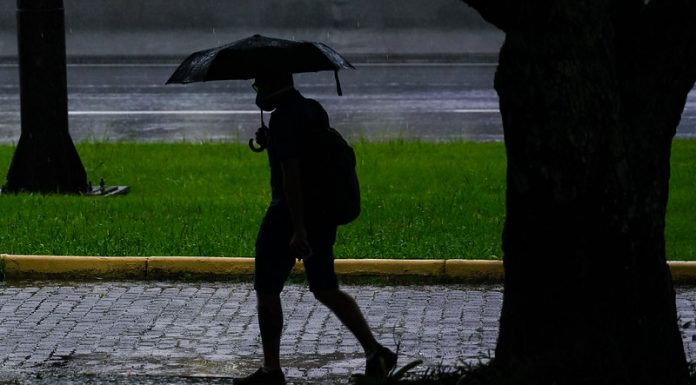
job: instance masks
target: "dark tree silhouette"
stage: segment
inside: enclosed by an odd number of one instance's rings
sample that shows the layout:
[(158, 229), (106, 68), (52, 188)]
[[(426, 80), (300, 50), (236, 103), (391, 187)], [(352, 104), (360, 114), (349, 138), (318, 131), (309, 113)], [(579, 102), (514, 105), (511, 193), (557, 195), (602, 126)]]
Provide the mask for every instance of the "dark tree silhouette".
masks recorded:
[(678, 324), (673, 286), (665, 255), (664, 229), (670, 171), (670, 147), (688, 95), (696, 79), (696, 0), (463, 0), (506, 34), (495, 79), (503, 121), (507, 156), (507, 216), (503, 235), (505, 290), (494, 367), (524, 371), (541, 383), (681, 384), (688, 380), (688, 369)]
[(17, 24), (20, 76), (21, 124), (21, 135), (6, 180), (4, 191), (11, 192), (67, 193), (84, 193), (87, 189), (86, 172), (69, 134), (68, 124), (67, 84), (63, 0), (17, 0)]

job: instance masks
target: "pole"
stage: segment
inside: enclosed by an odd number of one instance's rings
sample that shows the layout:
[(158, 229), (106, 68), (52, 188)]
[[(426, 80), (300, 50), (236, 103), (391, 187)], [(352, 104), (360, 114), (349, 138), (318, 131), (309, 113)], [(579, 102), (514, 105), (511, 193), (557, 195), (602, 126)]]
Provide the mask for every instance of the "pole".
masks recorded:
[(76, 193), (86, 192), (87, 184), (85, 171), (68, 131), (68, 116), (64, 10), (62, 0), (17, 0), (17, 23), (21, 116), (21, 135), (12, 161), (3, 192)]

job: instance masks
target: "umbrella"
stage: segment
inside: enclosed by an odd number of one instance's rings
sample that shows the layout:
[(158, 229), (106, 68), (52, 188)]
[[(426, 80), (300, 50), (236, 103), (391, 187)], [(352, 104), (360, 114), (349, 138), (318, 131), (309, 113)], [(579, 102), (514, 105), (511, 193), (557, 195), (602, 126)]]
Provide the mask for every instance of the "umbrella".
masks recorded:
[(183, 61), (169, 79), (166, 84), (177, 83), (186, 83), (219, 80), (252, 79), (261, 74), (282, 72), (293, 73), (313, 72), (329, 70), (334, 71), (338, 94), (342, 94), (337, 74), (339, 69), (355, 69), (352, 65), (338, 53), (327, 45), (318, 42), (296, 41), (253, 35), (253, 36), (222, 46), (193, 53)]

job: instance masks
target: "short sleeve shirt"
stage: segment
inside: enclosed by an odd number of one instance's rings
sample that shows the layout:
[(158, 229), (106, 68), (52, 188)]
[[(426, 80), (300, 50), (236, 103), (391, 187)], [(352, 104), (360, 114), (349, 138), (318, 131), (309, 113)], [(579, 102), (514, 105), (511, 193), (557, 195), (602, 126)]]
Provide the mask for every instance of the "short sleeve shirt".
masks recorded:
[(292, 90), (285, 95), (271, 115), (269, 123), (269, 132), (268, 153), (271, 177), (272, 205), (283, 203), (285, 199), (283, 187), (281, 162), (295, 158), (300, 160), (307, 151), (306, 145), (308, 136), (317, 127), (328, 127), (328, 116), (319, 103), (313, 100), (304, 98), (298, 91)]

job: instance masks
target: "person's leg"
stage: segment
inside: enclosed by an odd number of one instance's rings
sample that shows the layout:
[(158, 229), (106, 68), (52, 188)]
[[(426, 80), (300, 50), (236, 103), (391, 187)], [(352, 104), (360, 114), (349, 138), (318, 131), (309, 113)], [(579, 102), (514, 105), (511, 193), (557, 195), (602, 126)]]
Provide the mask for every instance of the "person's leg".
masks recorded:
[(280, 342), (283, 323), (283, 317), (281, 301), (279, 294), (270, 294), (257, 290), (257, 303), (258, 319), (261, 337), (264, 360), (263, 366), (253, 373), (245, 377), (233, 378), (233, 385), (285, 385), (286, 383), (284, 375), (280, 365)]
[(281, 300), (279, 295), (265, 294), (257, 292), (257, 301), (258, 319), (262, 341), (264, 360), (264, 368), (268, 370), (280, 369), (279, 353), (280, 347), (280, 342), (283, 324), (283, 316)]
[(289, 253), (287, 245), (289, 244), (291, 224), (286, 213), (287, 209), (272, 206), (267, 212), (263, 220), (257, 237), (256, 246), (254, 285), (256, 291), (258, 318), (264, 357), (264, 366), (254, 373), (242, 378), (235, 378), (233, 384), (238, 385), (276, 385), (285, 384), (285, 379), (281, 369), (279, 357), (280, 341), (283, 324), (283, 315), (280, 294), (295, 261)]
[(368, 356), (380, 346), (373, 335), (366, 320), (354, 299), (344, 292), (340, 290), (334, 267), (333, 247), (336, 237), (336, 226), (317, 224), (309, 227), (309, 235), (314, 254), (303, 262), (311, 291), (317, 300), (329, 308), (337, 317), (356, 337)]
[(356, 337), (364, 349), (366, 358), (366, 364), (365, 375), (373, 377), (385, 378), (395, 367), (397, 362), (397, 355), (377, 342), (359, 308), (354, 299), (346, 293), (338, 289), (332, 289), (330, 290), (323, 290), (314, 292), (315, 297), (322, 303), (328, 307)]
[(373, 377), (386, 377), (397, 364), (397, 355), (377, 342), (368, 324), (355, 300), (348, 294), (340, 290), (334, 268), (333, 247), (336, 231), (336, 227), (314, 227), (310, 233), (310, 243), (313, 247), (314, 254), (303, 262), (309, 283), (310, 290), (320, 302), (328, 307), (352, 333), (363, 347), (366, 357), (366, 366), (365, 375)]
[(351, 332), (358, 340), (368, 357), (378, 349), (380, 345), (376, 340), (369, 326), (355, 300), (350, 296), (344, 292), (338, 289), (326, 290), (318, 291), (314, 293), (316, 299), (329, 308), (337, 317)]

